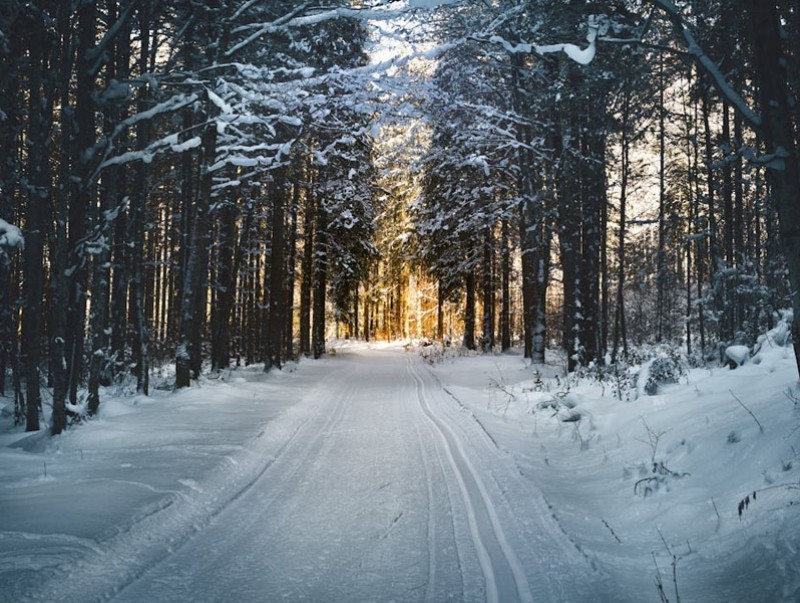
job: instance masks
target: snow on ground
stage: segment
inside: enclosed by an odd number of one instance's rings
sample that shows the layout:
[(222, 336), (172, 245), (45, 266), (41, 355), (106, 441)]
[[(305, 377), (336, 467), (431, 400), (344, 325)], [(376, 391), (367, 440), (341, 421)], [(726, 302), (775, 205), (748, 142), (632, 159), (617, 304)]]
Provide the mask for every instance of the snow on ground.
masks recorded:
[[(281, 441), (307, 417), (308, 411), (300, 402), (319, 390), (336, 365), (325, 359), (311, 366), (300, 365), (297, 371), (265, 374), (257, 367), (225, 373), (221, 380), (206, 380), (198, 386), (177, 393), (156, 390), (151, 397), (131, 396), (105, 397), (98, 417), (51, 440), (44, 431), (31, 435), (10, 427), (11, 420), (8, 406), (4, 409), (0, 434), (0, 602), (21, 602), (50, 579), (55, 583), (74, 572), (78, 573), (100, 557), (106, 557), (104, 569), (108, 575), (96, 578), (100, 595), (142, 571), (140, 560), (149, 564), (204, 527), (212, 514), (226, 505), (259, 471)], [(49, 598), (47, 588), (38, 600), (70, 600), (61, 596)], [(84, 598), (79, 594), (74, 600), (92, 601), (88, 595)], [(131, 559), (132, 552), (147, 559)]]
[(754, 360), (739, 368), (692, 369), (676, 383), (659, 386), (656, 396), (629, 392), (631, 400), (616, 398), (615, 382), (569, 381), (552, 366), (530, 367), (520, 355), (461, 358), (437, 363), (434, 370), (448, 391), (461, 402), (516, 464), (520, 472), (539, 486), (561, 528), (617, 587), (620, 601), (658, 601), (655, 580), (660, 579), (669, 601), (676, 601), (675, 585), (683, 601), (800, 601), (800, 400), (794, 356), (789, 347), (772, 347), (768, 341)]
[(178, 393), (158, 390), (152, 397), (107, 395), (98, 418), (52, 439), (11, 428), (6, 415), (0, 428), (0, 601), (262, 601), (266, 600), (359, 601), (406, 600), (658, 602), (658, 579), (670, 601), (703, 601), (800, 601), (800, 397), (792, 352), (779, 332), (739, 368), (694, 369), (654, 391), (645, 378), (665, 372), (654, 360), (636, 374), (567, 380), (556, 364), (532, 367), (518, 354), (443, 358), (424, 345), (422, 359), (411, 346), (334, 343), (332, 356), (264, 376), (257, 367), (237, 370)]

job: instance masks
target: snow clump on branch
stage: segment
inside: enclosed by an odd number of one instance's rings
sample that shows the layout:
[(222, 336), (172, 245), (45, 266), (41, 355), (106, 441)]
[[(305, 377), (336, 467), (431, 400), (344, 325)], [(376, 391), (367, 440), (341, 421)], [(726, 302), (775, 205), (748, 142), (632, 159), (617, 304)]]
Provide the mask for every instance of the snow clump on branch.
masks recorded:
[(24, 238), (20, 229), (16, 226), (11, 224), (0, 218), (0, 249), (11, 248), (24, 249)]

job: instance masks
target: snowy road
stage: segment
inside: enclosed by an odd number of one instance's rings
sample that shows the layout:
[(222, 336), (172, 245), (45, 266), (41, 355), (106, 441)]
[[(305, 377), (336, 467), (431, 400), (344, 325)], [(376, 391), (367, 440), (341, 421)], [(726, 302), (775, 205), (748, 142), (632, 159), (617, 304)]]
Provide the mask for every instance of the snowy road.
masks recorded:
[(223, 601), (305, 600), (325, 601), (374, 600), (448, 600), (531, 601), (532, 595), (522, 565), (507, 541), (492, 498), (468, 453), (469, 443), (437, 406), (448, 401), (415, 356), (385, 352), (349, 355), (342, 359), (342, 370), (329, 382), (314, 414), (294, 436), (277, 459), (246, 494), (226, 508), (209, 527), (120, 593), (114, 601)]
[[(126, 545), (125, 559), (134, 560), (141, 567), (113, 587), (115, 602), (330, 601), (559, 601), (606, 600), (597, 586), (605, 581), (557, 524), (534, 483), (518, 474), (512, 459), (498, 449), (479, 423), (442, 386), (416, 355), (396, 350), (360, 350), (336, 356), (336, 369), (324, 383), (317, 383), (299, 404), (306, 412), (293, 429), (279, 430), (285, 437), (248, 482), (206, 518), (194, 517), (203, 525), (165, 554), (157, 555), (149, 548), (147, 532)], [(105, 571), (91, 570), (107, 582), (112, 567)], [(188, 521), (177, 512), (173, 522)]]

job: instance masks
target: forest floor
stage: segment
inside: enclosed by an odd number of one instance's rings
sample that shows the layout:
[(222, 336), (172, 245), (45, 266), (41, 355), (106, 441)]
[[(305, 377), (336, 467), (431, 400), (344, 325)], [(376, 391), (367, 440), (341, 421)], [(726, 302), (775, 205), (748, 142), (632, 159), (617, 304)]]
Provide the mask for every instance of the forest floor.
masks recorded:
[(642, 387), (646, 369), (622, 379), (565, 378), (556, 364), (532, 367), (518, 354), (422, 358), (414, 346), (343, 344), (321, 361), (305, 361), (265, 375), (256, 367), (233, 370), (180, 392), (158, 390), (150, 397), (107, 391), (99, 417), (54, 438), (18, 431), (6, 415), (0, 428), (0, 601), (116, 602), (407, 601), (659, 602), (659, 582), (668, 601), (800, 601), (800, 398), (791, 347), (768, 346), (740, 368), (693, 369), (649, 396)]

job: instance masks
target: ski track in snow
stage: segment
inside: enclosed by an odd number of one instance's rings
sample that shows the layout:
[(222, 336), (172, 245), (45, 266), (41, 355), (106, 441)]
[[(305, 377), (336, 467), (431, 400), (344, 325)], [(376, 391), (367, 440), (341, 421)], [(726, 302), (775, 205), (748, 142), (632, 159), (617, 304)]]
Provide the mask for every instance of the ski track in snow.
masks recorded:
[(407, 363), (408, 373), (417, 384), (417, 400), (422, 411), (438, 434), (445, 447), (448, 459), (457, 477), (462, 496), (467, 507), (471, 534), (477, 551), (487, 590), (486, 598), (490, 603), (519, 600), (525, 602), (533, 602), (529, 586), (518, 558), (508, 544), (493, 504), (479, 475), (469, 461), (462, 444), (449, 426), (433, 412), (428, 400), (427, 384), (414, 365), (419, 363), (410, 359)]
[[(30, 596), (31, 601), (87, 602), (112, 600), (118, 603), (303, 600), (316, 601), (485, 601), (495, 602), (570, 601), (603, 578), (562, 530), (533, 482), (521, 476), (512, 460), (417, 356), (391, 350), (341, 353), (336, 359), (337, 370), (315, 385), (288, 414), (269, 421), (249, 445), (226, 459), (210, 477), (163, 498), (166, 502), (122, 527), (116, 534), (92, 547), (86, 542), (64, 543), (82, 548), (75, 565), (55, 573)], [(552, 571), (570, 562), (583, 579)], [(608, 600), (595, 590), (595, 600)]]

